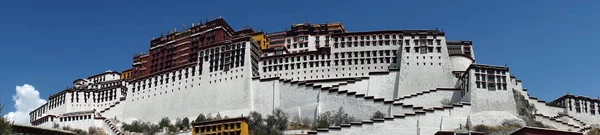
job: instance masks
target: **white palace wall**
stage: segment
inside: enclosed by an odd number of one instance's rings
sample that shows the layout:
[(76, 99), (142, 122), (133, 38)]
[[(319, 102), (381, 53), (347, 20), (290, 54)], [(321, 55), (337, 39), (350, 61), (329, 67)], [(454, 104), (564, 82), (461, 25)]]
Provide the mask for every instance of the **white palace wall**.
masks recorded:
[[(195, 69), (190, 68), (186, 71), (190, 73), (195, 70), (195, 75), (191, 75), (187, 78), (181, 76), (181, 80), (177, 79), (164, 84), (141, 90), (132, 91), (128, 92), (127, 100), (124, 104), (124, 111), (122, 119), (131, 120), (138, 119), (144, 121), (158, 122), (163, 117), (168, 117), (171, 119), (188, 117), (189, 118), (195, 118), (201, 113), (205, 115), (210, 114), (214, 116), (219, 113), (222, 117), (227, 116), (239, 116), (248, 114), (251, 110), (251, 91), (250, 86), (252, 74), (251, 59), (247, 54), (244, 61), (246, 66), (232, 68), (227, 71), (209, 72), (209, 64), (207, 61), (200, 65), (195, 66)], [(185, 70), (183, 69), (178, 72), (172, 72), (168, 73), (170, 77), (185, 74)], [(148, 82), (154, 82), (155, 77), (150, 77)], [(246, 52), (249, 52), (250, 47), (246, 47)], [(198, 66), (203, 66), (200, 72)], [(198, 75), (201, 71), (202, 75)]]
[[(423, 91), (438, 88), (452, 88), (455, 83), (455, 79), (452, 73), (452, 67), (444, 37), (436, 37), (441, 40), (441, 45), (427, 45), (435, 48), (442, 47), (439, 53), (434, 48), (433, 52), (421, 53), (423, 52), (415, 52), (414, 48), (419, 46), (411, 43), (411, 45), (404, 45), (400, 52), (402, 53), (400, 57), (400, 72), (398, 94), (400, 96), (409, 95)], [(430, 35), (428, 38), (432, 38)], [(405, 37), (406, 39), (411, 37)]]
[[(135, 118), (147, 121), (157, 121), (164, 117), (168, 117), (172, 119), (179, 117), (181, 118), (185, 117), (194, 118), (201, 113), (206, 115), (210, 113), (214, 116), (219, 113), (223, 116), (236, 116), (246, 114), (250, 111), (250, 90), (246, 87), (250, 81), (251, 74), (249, 68), (234, 68), (224, 73), (208, 73), (208, 70), (203, 70), (203, 75), (198, 75), (188, 78), (158, 86), (160, 88), (151, 88), (148, 90), (136, 91), (135, 96), (132, 92), (128, 97), (128, 103), (125, 103), (125, 111), (124, 116), (126, 119)], [(205, 65), (204, 69), (209, 68)]]
[(397, 79), (399, 75), (397, 71), (392, 71), (382, 74), (370, 74), (368, 80), (362, 83), (367, 83), (368, 88), (365, 93), (365, 94), (369, 96), (373, 96), (377, 98), (383, 98), (391, 100), (392, 99), (396, 98), (397, 88), (398, 90), (398, 84)]

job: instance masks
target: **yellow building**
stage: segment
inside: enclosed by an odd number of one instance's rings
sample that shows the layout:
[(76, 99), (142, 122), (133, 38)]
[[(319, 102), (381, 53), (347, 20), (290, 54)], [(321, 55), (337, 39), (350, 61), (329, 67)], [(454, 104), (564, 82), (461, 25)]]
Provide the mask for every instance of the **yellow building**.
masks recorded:
[(132, 71), (134, 70), (130, 69), (128, 69), (124, 71), (121, 73), (121, 79), (128, 79), (132, 78)]
[(249, 135), (249, 131), (248, 126), (247, 119), (243, 117), (238, 118), (225, 119), (217, 120), (200, 122), (196, 122), (192, 123), (192, 135)]
[(260, 45), (260, 49), (265, 49), (270, 47), (269, 42), (264, 33), (265, 32), (256, 32), (251, 34), (253, 39)]

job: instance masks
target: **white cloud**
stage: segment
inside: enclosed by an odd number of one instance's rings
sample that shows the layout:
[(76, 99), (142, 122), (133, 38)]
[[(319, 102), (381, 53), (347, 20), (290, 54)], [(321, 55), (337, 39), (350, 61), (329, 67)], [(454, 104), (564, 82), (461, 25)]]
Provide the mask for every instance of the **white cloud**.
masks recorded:
[(46, 103), (46, 101), (45, 100), (40, 98), (40, 96), (39, 91), (35, 89), (32, 85), (26, 84), (25, 84), (21, 86), (16, 86), (16, 93), (13, 97), (13, 101), (15, 102), (14, 106), (16, 110), (17, 111), (11, 112), (10, 112), (4, 116), (10, 120), (15, 122), (15, 123), (28, 125), (30, 124), (29, 119), (29, 112)]

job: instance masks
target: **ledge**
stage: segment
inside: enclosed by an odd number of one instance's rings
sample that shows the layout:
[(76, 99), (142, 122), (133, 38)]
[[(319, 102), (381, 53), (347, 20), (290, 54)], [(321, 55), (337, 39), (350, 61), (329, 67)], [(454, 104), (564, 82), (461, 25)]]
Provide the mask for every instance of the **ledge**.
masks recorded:
[(258, 79), (261, 81), (267, 81), (278, 80), (281, 78), (279, 77), (273, 77), (269, 78), (264, 78)]
[(406, 116), (402, 114), (396, 114), (392, 116), (395, 118), (403, 118)]
[(375, 118), (371, 121), (375, 122), (380, 123), (385, 121), (385, 119), (383, 118)]

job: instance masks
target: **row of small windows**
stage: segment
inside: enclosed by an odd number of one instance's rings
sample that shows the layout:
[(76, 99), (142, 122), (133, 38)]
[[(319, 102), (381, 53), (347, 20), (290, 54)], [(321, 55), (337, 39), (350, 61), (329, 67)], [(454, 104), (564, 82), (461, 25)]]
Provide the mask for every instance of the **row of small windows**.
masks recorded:
[[(350, 52), (346, 52), (334, 53), (333, 55), (335, 59), (343, 58), (364, 57), (369, 57), (374, 56), (372, 57), (383, 56), (396, 56), (397, 54), (397, 50), (377, 50), (373, 51), (364, 51)], [(283, 63), (293, 62), (300, 61), (315, 60), (326, 59), (330, 59), (330, 55), (324, 54), (320, 54), (318, 55), (308, 55), (292, 57), (279, 58), (275, 59), (270, 59), (263, 61), (263, 65), (269, 65)]]
[[(422, 59), (426, 59), (426, 56), (422, 56)], [(414, 58), (419, 59), (420, 56), (417, 56)], [(410, 59), (410, 56), (407, 56), (406, 59)], [(433, 56), (429, 56), (430, 59), (433, 59)], [(438, 56), (438, 59), (441, 59), (441, 56)]]
[[(329, 61), (314, 61), (310, 62), (294, 63), (289, 64), (277, 65), (263, 67), (263, 72), (274, 71), (290, 70), (306, 68), (321, 67), (326, 67), (331, 66), (332, 61), (328, 60)], [(371, 63), (375, 64), (382, 63), (380, 64), (388, 63), (386, 64), (392, 63), (396, 63), (397, 61), (395, 57), (381, 57), (379, 58), (373, 58), (353, 59), (333, 60), (333, 65), (335, 66), (356, 65), (367, 64), (371, 64)]]
[[(354, 36), (338, 37), (334, 38), (335, 43), (336, 42), (341, 41), (345, 41), (345, 40), (349, 41), (356, 40), (369, 40), (374, 39), (372, 40), (383, 39), (403, 39), (404, 37), (405, 36), (392, 34), (393, 35), (386, 34), (382, 35), (381, 34), (377, 35), (371, 35), (363, 36), (365, 35), (359, 36)], [(426, 35), (419, 35), (418, 38), (421, 39), (428, 39), (428, 36)], [(411, 39), (416, 39), (414, 38), (418, 36), (413, 35), (410, 36)], [(432, 35), (433, 39), (437, 39), (437, 35)]]
[[(397, 50), (375, 50), (373, 51), (362, 51), (350, 52), (346, 52), (334, 53), (334, 59), (343, 58), (364, 57), (371, 57), (371, 54), (373, 57), (382, 56), (396, 56), (397, 54)], [(338, 56), (339, 54), (339, 58)]]
[(208, 61), (210, 65), (209, 66), (209, 70), (210, 72), (227, 70), (231, 68), (239, 67), (243, 67), (245, 62), (245, 46), (241, 45), (244, 43), (237, 43), (236, 45), (232, 45), (233, 47), (226, 45), (226, 47), (221, 47), (221, 49), (209, 49), (212, 51), (207, 51), (206, 53), (202, 52), (200, 52), (199, 60), (200, 59), (201, 60)]
[[(415, 62), (417, 66), (420, 65), (427, 65), (427, 62), (426, 62), (419, 63), (421, 62)], [(432, 63), (431, 61), (429, 65), (434, 65), (433, 61)], [(408, 63), (407, 61), (406, 65), (410, 65), (409, 61)], [(443, 65), (441, 64), (443, 63), (438, 63), (439, 66)]]
[(475, 73), (488, 74), (494, 74), (505, 75), (506, 73), (506, 71), (501, 70), (485, 69), (475, 69)]
[(507, 90), (506, 71), (497, 70), (491, 69), (475, 69), (475, 76), (476, 80), (477, 88), (483, 89), (494, 90)]
[[(574, 107), (577, 113), (589, 113), (593, 115), (595, 115), (597, 110), (598, 115), (599, 113), (600, 115), (600, 103), (596, 103), (596, 105), (594, 105), (594, 102), (590, 102), (589, 107), (588, 109), (588, 102), (585, 100), (574, 99), (575, 101), (575, 107)], [(572, 103), (573, 99), (571, 99), (567, 102), (569, 102), (569, 110), (572, 111), (573, 111), (573, 107)], [(595, 109), (599, 108), (598, 109), (598, 110)]]
[[(88, 102), (86, 101), (90, 98), (92, 98), (93, 102), (96, 103), (103, 102), (111, 100), (115, 100), (117, 97), (117, 89), (110, 89), (112, 90), (108, 90), (96, 92), (87, 92), (83, 93), (83, 99), (86, 104)], [(75, 103), (76, 102), (80, 102), (80, 96), (79, 92), (74, 92), (76, 93), (71, 94), (71, 102)]]
[(97, 77), (92, 79), (93, 82), (95, 83), (102, 82), (106, 80), (105, 76), (101, 76), (103, 77)]
[[(151, 89), (154, 83), (154, 86), (163, 85), (163, 83), (169, 83), (169, 79), (171, 82), (175, 82), (175, 79), (181, 80), (183, 76), (186, 80), (187, 79), (191, 76), (187, 73), (191, 73), (192, 77), (196, 75), (196, 69), (194, 65), (192, 68), (191, 66), (191, 72), (188, 72), (190, 68), (186, 68), (172, 73), (172, 75), (168, 73), (157, 76), (141, 81), (135, 82), (133, 85), (132, 92), (134, 92), (138, 90), (146, 89), (146, 86)], [(200, 76), (202, 72), (200, 68), (199, 70)], [(151, 79), (155, 81), (151, 83)]]
[(63, 104), (65, 104), (65, 94), (62, 94), (57, 97), (53, 98), (51, 100), (50, 99), (48, 103), (49, 105), (49, 109), (52, 109), (57, 107)]
[(33, 122), (32, 125), (37, 126), (47, 122), (55, 120), (54, 119), (54, 117), (45, 117), (36, 122)]
[[(437, 53), (441, 53), (442, 52), (442, 48), (440, 47), (434, 47), (436, 48), (432, 47), (423, 46), (419, 47), (412, 47), (414, 53), (419, 53), (423, 54), (428, 53), (433, 53), (434, 50), (434, 48)], [(405, 49), (404, 49), (406, 53), (411, 53), (411, 47), (405, 47)]]
[(486, 74), (482, 74), (476, 73), (475, 76), (477, 81), (481, 81), (486, 82), (487, 79), (487, 82), (493, 82), (502, 83), (506, 83), (506, 77), (504, 76), (500, 76), (487, 74), (486, 76)]
[(507, 90), (507, 84), (500, 84), (492, 83), (480, 82), (476, 82), (477, 88), (483, 89), (494, 90)]
[(116, 82), (105, 84), (95, 85), (94, 88), (100, 89), (102, 88), (114, 86), (122, 86), (121, 83), (123, 82), (118, 81)]
[[(224, 134), (239, 135), (240, 133), (240, 131), (233, 131), (231, 132), (231, 130), (237, 130), (241, 129), (241, 123), (237, 122), (239, 123), (228, 123), (216, 125), (206, 126), (198, 127), (194, 127), (195, 132), (198, 133), (205, 133), (216, 132), (221, 132)], [(230, 131), (226, 131), (229, 130), (230, 130)], [(220, 134), (222, 133), (218, 133)]]
[[(377, 46), (377, 45), (381, 46), (398, 45), (403, 45), (403, 44), (407, 45), (411, 45), (411, 44), (410, 40), (400, 40), (386, 40), (380, 41), (382, 40), (378, 41), (364, 41), (344, 42), (339, 42), (341, 43), (336, 42), (333, 44), (334, 48), (356, 47), (373, 46)], [(425, 46), (430, 45), (434, 45), (434, 41), (435, 43), (435, 45), (441, 45), (441, 40), (413, 40), (412, 45), (420, 45)]]
[(309, 55), (290, 57), (278, 58), (272, 59), (268, 59), (263, 61), (263, 65), (269, 65), (283, 63), (293, 62), (300, 61), (315, 60), (326, 59), (330, 59), (330, 55), (326, 54), (317, 54), (315, 55)]
[[(327, 72), (331, 72), (331, 69), (328, 68), (326, 72), (325, 69), (317, 70), (309, 70), (309, 72), (305, 71), (302, 72), (304, 73), (298, 72), (296, 74), (299, 75), (306, 75), (304, 74), (311, 73), (317, 73), (321, 72), (323, 73)], [(294, 75), (295, 73), (296, 72), (287, 72), (285, 73), (273, 74), (267, 75), (269, 76), (265, 75), (262, 77), (266, 77), (283, 76)], [(350, 70), (359, 70), (359, 67), (353, 67), (355, 68), (349, 67), (346, 69), (347, 68), (341, 67), (343, 68), (335, 68), (335, 71), (337, 72), (341, 70), (341, 71), (345, 71), (348, 70), (348, 72), (353, 72)], [(371, 66), (367, 66), (369, 67), (360, 67), (360, 71), (371, 70)], [(319, 78), (318, 74), (317, 76), (308, 76), (309, 78), (306, 76), (304, 76), (304, 79), (307, 79)], [(338, 74), (336, 72), (335, 76), (336, 77), (343, 77), (347, 75), (345, 74)], [(372, 65), (373, 69), (377, 70), (379, 66), (373, 66)], [(381, 66), (380, 69), (386, 70), (388, 69), (384, 67), (386, 66)], [(355, 76), (357, 76), (360, 74), (358, 73), (354, 73)], [(352, 73), (348, 73), (348, 76), (352, 76)], [(325, 75), (321, 75), (321, 78), (325, 78)], [(330, 78), (331, 76), (332, 75), (327, 75), (327, 78)], [(363, 76), (366, 74), (364, 73), (359, 73)], [(299, 80), (302, 78), (298, 77), (296, 78)]]
[(299, 48), (304, 48), (308, 47), (308, 43), (306, 42), (304, 43), (296, 43), (289, 45), (291, 44), (286, 45), (287, 48), (294, 48), (292, 49)]
[(86, 115), (84, 116), (73, 116), (63, 117), (59, 118), (60, 122), (66, 122), (70, 121), (85, 120), (92, 119), (92, 116), (90, 115)]

